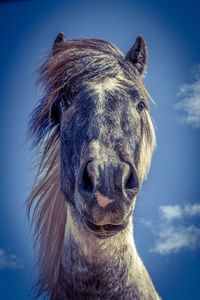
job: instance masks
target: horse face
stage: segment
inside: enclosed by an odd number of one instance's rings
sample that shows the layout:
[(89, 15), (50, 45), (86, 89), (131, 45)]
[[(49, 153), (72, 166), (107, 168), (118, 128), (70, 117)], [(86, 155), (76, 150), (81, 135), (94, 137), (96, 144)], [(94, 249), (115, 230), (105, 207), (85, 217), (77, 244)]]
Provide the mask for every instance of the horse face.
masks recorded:
[(94, 85), (85, 86), (77, 95), (71, 95), (70, 106), (62, 109), (61, 134), (61, 175), (62, 189), (66, 196), (77, 210), (91, 230), (98, 236), (109, 236), (123, 229), (127, 224), (135, 203), (135, 199), (138, 192), (141, 181), (139, 177), (137, 169), (142, 138), (142, 120), (148, 109), (146, 100), (141, 98), (138, 90), (134, 87), (127, 89), (123, 89), (118, 83), (117, 79), (108, 79), (105, 82)]
[[(125, 57), (115, 48), (110, 44), (99, 40), (75, 41), (70, 51), (70, 42), (65, 42), (62, 38), (55, 42), (53, 53), (59, 59), (50, 61), (50, 75), (55, 72), (54, 78), (60, 82), (67, 79), (66, 90), (62, 91), (63, 99), (60, 106), (61, 115), (59, 121), (61, 148), (61, 187), (66, 199), (73, 207), (76, 214), (97, 237), (107, 237), (118, 232), (126, 227), (135, 204), (135, 199), (141, 184), (147, 173), (150, 163), (155, 141), (153, 128), (149, 114), (147, 101), (148, 95), (144, 87), (141, 75), (146, 67), (147, 55), (146, 43), (142, 37), (138, 37), (135, 43)], [(56, 81), (56, 86), (60, 85)]]

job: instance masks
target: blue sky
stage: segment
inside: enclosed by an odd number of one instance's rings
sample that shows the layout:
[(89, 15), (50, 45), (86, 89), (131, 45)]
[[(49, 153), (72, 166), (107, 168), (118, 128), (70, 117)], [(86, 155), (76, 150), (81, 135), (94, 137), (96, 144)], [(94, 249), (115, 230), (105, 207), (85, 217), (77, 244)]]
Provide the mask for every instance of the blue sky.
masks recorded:
[(51, 47), (57, 32), (64, 31), (67, 38), (91, 37), (100, 38), (113, 42), (125, 53), (132, 45), (137, 35), (142, 34), (147, 40), (149, 51), (148, 73), (145, 79), (146, 85), (156, 104), (152, 106), (152, 113), (156, 129), (157, 145), (149, 175), (138, 198), (137, 208), (134, 216), (136, 245), (141, 256), (151, 275), (158, 291), (164, 300), (180, 300), (200, 300), (200, 187), (199, 183), (200, 173), (199, 163), (200, 133), (200, 40), (198, 31), (200, 27), (199, 9), (197, 1), (130, 1), (126, 0), (120, 1), (78, 1), (59, 1), (18, 1), (0, 3), (0, 26), (1, 36), (0, 59), (0, 131), (1, 137), (0, 158), (0, 179), (0, 293), (3, 300), (18, 299), (22, 300), (31, 299), (30, 287), (33, 276), (33, 264), (32, 241), (25, 218), (24, 203), (35, 175), (30, 166), (33, 154), (25, 140), (28, 116), (39, 97), (40, 93), (34, 86), (35, 77), (34, 71), (39, 65), (43, 56)]

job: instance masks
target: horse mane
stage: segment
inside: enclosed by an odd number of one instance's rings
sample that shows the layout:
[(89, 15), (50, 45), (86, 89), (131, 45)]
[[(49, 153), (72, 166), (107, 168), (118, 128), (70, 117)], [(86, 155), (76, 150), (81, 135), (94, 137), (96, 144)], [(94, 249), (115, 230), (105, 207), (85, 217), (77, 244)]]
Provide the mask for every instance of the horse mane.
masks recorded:
[[(129, 80), (133, 80), (133, 73), (136, 74), (137, 70), (129, 63), (125, 61), (124, 55), (114, 46), (110, 43), (101, 40), (91, 39), (82, 39), (78, 40), (66, 40), (56, 51), (49, 54), (42, 65), (39, 69), (39, 78), (38, 82), (43, 86), (44, 94), (42, 98), (31, 115), (29, 127), (30, 136), (33, 140), (33, 146), (38, 147), (40, 153), (37, 178), (27, 201), (27, 214), (31, 220), (34, 236), (34, 246), (36, 247), (38, 255), (38, 268), (40, 273), (38, 281), (36, 282), (37, 296), (45, 293), (48, 297), (54, 293), (60, 270), (61, 258), (66, 225), (67, 211), (67, 203), (60, 188), (60, 127), (59, 100), (64, 92), (70, 94), (80, 90), (82, 84), (94, 82), (95, 83), (111, 77), (116, 77), (123, 70), (125, 77)], [(152, 131), (147, 128), (146, 132), (148, 140), (152, 143)], [(145, 159), (146, 143), (143, 148), (144, 157), (141, 159), (148, 161), (148, 156)], [(141, 174), (144, 178), (146, 168), (143, 163)]]
[[(60, 144), (57, 138), (48, 151), (44, 148), (40, 164), (39, 171), (37, 180), (27, 201), (27, 211), (29, 218), (32, 210), (31, 222), (31, 226), (34, 226), (34, 245), (37, 249), (38, 255), (38, 268), (40, 272), (39, 280), (36, 284), (36, 290), (38, 294), (47, 293), (54, 290), (59, 274), (62, 246), (64, 237), (67, 212), (67, 206), (60, 188), (60, 160), (59, 162)], [(44, 147), (47, 149), (49, 146), (49, 139)]]

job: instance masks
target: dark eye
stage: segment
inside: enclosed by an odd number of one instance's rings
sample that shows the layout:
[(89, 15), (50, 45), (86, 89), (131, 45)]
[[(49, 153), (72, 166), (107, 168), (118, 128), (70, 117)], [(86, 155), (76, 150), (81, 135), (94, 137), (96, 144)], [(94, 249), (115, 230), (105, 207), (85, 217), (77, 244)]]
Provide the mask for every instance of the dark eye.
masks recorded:
[(145, 102), (143, 100), (139, 101), (139, 102), (136, 107), (139, 113), (140, 112), (146, 107), (146, 106)]
[(66, 110), (71, 104), (71, 100), (70, 95), (68, 95), (64, 93), (62, 94), (61, 95), (59, 99), (60, 101), (60, 107), (61, 111)]

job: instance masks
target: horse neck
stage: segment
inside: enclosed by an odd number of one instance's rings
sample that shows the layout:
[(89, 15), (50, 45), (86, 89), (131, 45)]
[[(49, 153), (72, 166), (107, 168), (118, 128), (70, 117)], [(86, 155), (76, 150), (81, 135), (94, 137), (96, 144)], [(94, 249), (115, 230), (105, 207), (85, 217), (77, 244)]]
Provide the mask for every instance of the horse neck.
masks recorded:
[(141, 271), (142, 263), (137, 253), (133, 237), (133, 227), (131, 218), (128, 225), (125, 229), (114, 236), (107, 239), (100, 239), (94, 236), (83, 224), (78, 222), (79, 221), (74, 222), (69, 208), (68, 210), (66, 230), (64, 243), (61, 268), (62, 270), (61, 281), (64, 281), (68, 287), (74, 284), (72, 284), (71, 280), (80, 282), (84, 278), (90, 278), (92, 273), (103, 281), (104, 275), (107, 279), (107, 283), (109, 286), (109, 280), (122, 276), (123, 276), (128, 286), (135, 284), (137, 273)]
[[(103, 294), (102, 299), (111, 299), (115, 290), (120, 290), (122, 294), (120, 299), (142, 299), (155, 300), (159, 299), (155, 291), (150, 278), (138, 254), (134, 244), (132, 219), (125, 229), (116, 235), (107, 239), (100, 239), (94, 236), (82, 223), (74, 222), (69, 208), (68, 211), (66, 233), (64, 243), (61, 267), (61, 271), (59, 280), (61, 289), (72, 293), (68, 298), (58, 297), (58, 294), (56, 299), (72, 299), (73, 293), (78, 293), (78, 286), (84, 288), (91, 295), (95, 295), (94, 289), (94, 285), (88, 289), (91, 282), (95, 283), (95, 277), (98, 281), (98, 285), (103, 287), (102, 291), (106, 294)], [(81, 295), (76, 294), (76, 299), (83, 299)], [(92, 296), (86, 299), (98, 299)], [(124, 290), (124, 285), (128, 288)]]

